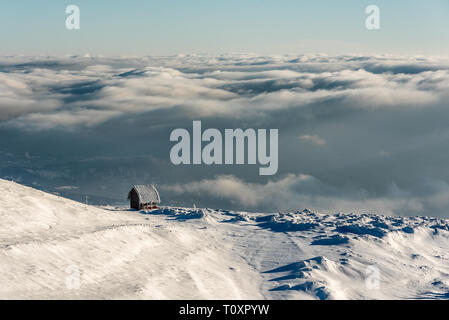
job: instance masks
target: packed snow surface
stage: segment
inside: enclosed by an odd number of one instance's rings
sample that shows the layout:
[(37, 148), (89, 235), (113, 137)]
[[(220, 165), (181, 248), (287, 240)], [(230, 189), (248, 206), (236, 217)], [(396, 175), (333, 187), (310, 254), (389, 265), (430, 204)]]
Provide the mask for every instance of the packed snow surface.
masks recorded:
[(425, 299), (449, 299), (449, 224), (447, 220), (429, 217), (398, 217), (363, 214), (322, 214), (306, 210), (289, 213), (261, 214), (220, 210), (165, 207), (151, 212), (133, 211), (126, 208), (89, 206), (0, 179), (0, 298), (87, 299)]

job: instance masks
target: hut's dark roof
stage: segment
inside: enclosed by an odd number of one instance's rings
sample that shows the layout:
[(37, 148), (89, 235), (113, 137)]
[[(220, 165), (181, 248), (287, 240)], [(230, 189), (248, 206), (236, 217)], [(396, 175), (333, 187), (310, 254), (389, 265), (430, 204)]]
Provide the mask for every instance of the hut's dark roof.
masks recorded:
[(133, 188), (137, 193), (139, 197), (140, 203), (152, 203), (150, 202), (156, 203), (160, 203), (160, 197), (158, 192), (154, 185), (134, 185)]

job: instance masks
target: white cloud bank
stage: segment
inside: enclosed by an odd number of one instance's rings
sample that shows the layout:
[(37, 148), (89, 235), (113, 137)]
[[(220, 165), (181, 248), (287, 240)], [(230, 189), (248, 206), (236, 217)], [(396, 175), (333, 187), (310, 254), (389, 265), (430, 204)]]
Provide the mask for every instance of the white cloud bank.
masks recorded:
[(404, 58), (385, 56), (372, 57), (344, 56), (337, 57), (317, 56), (289, 56), (263, 57), (230, 55), (220, 57), (182, 56), (160, 58), (120, 59), (83, 57), (53, 58), (0, 58), (0, 120), (2, 125), (44, 130), (56, 127), (67, 128), (97, 125), (121, 116), (161, 110), (175, 109), (192, 117), (250, 118), (256, 116), (263, 117), (273, 111), (287, 109), (301, 109), (311, 104), (329, 101), (338, 101), (350, 108), (387, 108), (420, 106), (438, 103), (447, 96), (449, 85), (449, 61), (444, 59), (412, 57)]
[(393, 184), (389, 187), (388, 194), (378, 197), (368, 197), (364, 190), (336, 188), (327, 185), (312, 176), (301, 174), (289, 174), (281, 178), (269, 180), (265, 183), (249, 183), (231, 175), (223, 175), (210, 179), (206, 179), (185, 184), (165, 185), (163, 191), (180, 195), (186, 194), (196, 198), (210, 197), (228, 201), (237, 207), (267, 211), (287, 211), (307, 208), (311, 208), (326, 213), (346, 212), (365, 213), (371, 213), (391, 215), (401, 214), (406, 215), (422, 215), (428, 212), (434, 213), (429, 208), (437, 209), (443, 206), (449, 206), (449, 185), (441, 181), (432, 183), (433, 187), (438, 187), (437, 192), (430, 197), (424, 195), (420, 197), (413, 196), (402, 190)]
[[(440, 57), (288, 55), (283, 56), (232, 55), (210, 56), (181, 55), (166, 57), (62, 57), (0, 57), (0, 129), (2, 133), (0, 177), (10, 177), (46, 185), (80, 185), (80, 195), (86, 186), (92, 190), (106, 190), (102, 195), (120, 200), (129, 183), (143, 177), (158, 180), (165, 192), (167, 202), (189, 195), (196, 203), (218, 204), (224, 207), (269, 211), (309, 207), (327, 211), (374, 211), (379, 213), (448, 215), (449, 197), (449, 148), (449, 58)], [(180, 126), (191, 125), (192, 120), (202, 120), (205, 125), (220, 128), (279, 128), (279, 174), (270, 181), (253, 175), (250, 168), (209, 167), (193, 168), (172, 167), (169, 161), (169, 132)], [(22, 158), (26, 151), (31, 153), (34, 159)], [(141, 159), (148, 156), (155, 160), (148, 164)], [(99, 159), (94, 165), (85, 159)], [(35, 172), (51, 172), (47, 176)]]

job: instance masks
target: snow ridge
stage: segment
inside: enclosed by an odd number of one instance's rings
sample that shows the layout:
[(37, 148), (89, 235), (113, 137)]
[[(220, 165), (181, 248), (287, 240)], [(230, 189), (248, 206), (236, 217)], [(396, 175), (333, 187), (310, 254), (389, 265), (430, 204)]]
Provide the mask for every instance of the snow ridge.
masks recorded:
[[(89, 299), (355, 299), (449, 299), (449, 220), (430, 217), (401, 217), (366, 214), (322, 214), (308, 209), (287, 213), (263, 214), (213, 209), (198, 209), (167, 207), (147, 212), (117, 207), (96, 207), (83, 204), (4, 180), (0, 182), (0, 298)], [(79, 288), (72, 288), (66, 285), (73, 269), (79, 270)]]

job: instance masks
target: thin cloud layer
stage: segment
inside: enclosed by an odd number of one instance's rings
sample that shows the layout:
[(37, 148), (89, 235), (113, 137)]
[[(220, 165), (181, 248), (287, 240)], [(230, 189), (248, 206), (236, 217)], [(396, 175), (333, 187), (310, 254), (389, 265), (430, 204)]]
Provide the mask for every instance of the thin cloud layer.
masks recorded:
[[(264, 184), (248, 183), (232, 175), (217, 176), (213, 179), (207, 179), (184, 184), (176, 184), (162, 187), (164, 191), (179, 195), (188, 194), (195, 197), (204, 196), (226, 200), (237, 206), (253, 209), (263, 207), (268, 211), (291, 211), (300, 208), (313, 208), (325, 213), (346, 212), (368, 212), (391, 215), (397, 213), (398, 210), (409, 210), (409, 213), (418, 214), (426, 207), (422, 202), (426, 200), (420, 198), (412, 199), (404, 195), (400, 195), (397, 186), (391, 186), (387, 196), (370, 200), (362, 190), (338, 190), (324, 184), (313, 176), (290, 174), (277, 180), (270, 180)], [(445, 205), (449, 205), (447, 185), (431, 200), (441, 199)]]
[(312, 135), (307, 134), (299, 136), (299, 139), (305, 142), (312, 143), (318, 145), (325, 145), (326, 143), (326, 141), (322, 138), (317, 135)]

